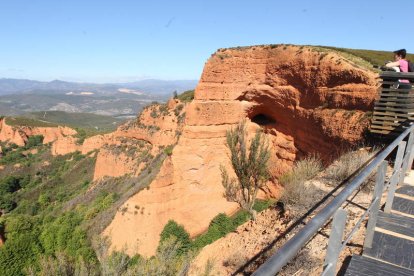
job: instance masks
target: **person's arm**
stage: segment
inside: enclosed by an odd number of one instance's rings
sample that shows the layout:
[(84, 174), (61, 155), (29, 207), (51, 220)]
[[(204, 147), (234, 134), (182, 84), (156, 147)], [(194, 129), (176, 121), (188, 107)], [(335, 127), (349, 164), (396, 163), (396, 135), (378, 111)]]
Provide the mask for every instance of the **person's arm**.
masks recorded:
[(385, 65), (387, 67), (399, 67), (400, 65), (399, 61), (395, 61), (397, 62), (390, 62)]

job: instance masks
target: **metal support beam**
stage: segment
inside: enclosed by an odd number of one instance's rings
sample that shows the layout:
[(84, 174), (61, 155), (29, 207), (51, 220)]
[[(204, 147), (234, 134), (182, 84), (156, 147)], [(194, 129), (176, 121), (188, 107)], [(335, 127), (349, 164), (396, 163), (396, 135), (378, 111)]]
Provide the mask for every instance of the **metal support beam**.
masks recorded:
[[(399, 185), (402, 185), (404, 180), (405, 175), (410, 167), (409, 168), (409, 164), (412, 164), (413, 157), (414, 151), (412, 150), (414, 141), (414, 135), (413, 130), (411, 130), (409, 136), (406, 148), (406, 153), (404, 158), (405, 160), (403, 163), (401, 179), (400, 180)], [(411, 163), (410, 161), (411, 159)]]
[(395, 159), (393, 172), (387, 196), (386, 204), (384, 210), (385, 213), (390, 213), (397, 185), (397, 183), (400, 183), (400, 179), (405, 177), (402, 173), (401, 167), (404, 153), (406, 146), (407, 142), (403, 141), (399, 144), (397, 154)]
[(378, 213), (380, 206), (381, 198), (383, 190), (386, 171), (387, 169), (388, 162), (384, 160), (378, 168), (375, 188), (373, 196), (372, 205), (372, 209), (369, 217), (364, 244), (364, 247), (371, 248), (376, 224), (377, 220)]
[[(409, 171), (411, 170), (413, 164), (414, 156), (414, 152), (413, 148), (414, 144), (414, 138), (413, 140), (413, 144), (411, 145), (410, 156), (408, 161), (408, 165), (406, 170)], [(414, 136), (414, 131), (411, 131), (410, 136)]]
[(342, 246), (342, 242), (345, 226), (346, 225), (347, 211), (341, 208), (336, 211), (333, 219), (331, 232), (330, 234), (327, 251), (324, 263), (324, 270), (322, 275), (327, 276), (334, 276), (336, 273), (336, 269), (337, 263), (340, 253)]

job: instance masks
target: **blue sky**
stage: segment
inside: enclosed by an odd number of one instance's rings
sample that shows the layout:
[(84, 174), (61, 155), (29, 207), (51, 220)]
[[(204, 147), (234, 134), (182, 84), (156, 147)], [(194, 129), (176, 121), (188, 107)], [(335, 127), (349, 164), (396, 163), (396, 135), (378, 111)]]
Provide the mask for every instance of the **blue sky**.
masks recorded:
[(411, 13), (414, 9), (414, 1), (359, 0), (329, 1), (260, 1), (196, 1), (82, 0), (0, 0), (0, 77), (25, 78), (40, 80), (59, 79), (73, 81), (104, 82), (116, 82), (131, 81), (149, 78), (172, 79), (199, 79), (205, 62), (214, 51), (219, 48), (260, 44), (273, 44), (282, 43), (324, 45), (366, 49), (393, 50), (406, 47), (409, 52), (414, 52), (413, 26)]

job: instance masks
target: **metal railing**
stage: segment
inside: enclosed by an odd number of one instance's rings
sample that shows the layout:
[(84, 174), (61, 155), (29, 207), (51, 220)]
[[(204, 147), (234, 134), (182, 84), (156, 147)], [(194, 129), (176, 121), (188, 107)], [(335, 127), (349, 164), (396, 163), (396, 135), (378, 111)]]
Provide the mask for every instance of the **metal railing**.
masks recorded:
[[(349, 182), (341, 192), (334, 198), (322, 209), (298, 232), (289, 240), (271, 257), (253, 273), (253, 275), (260, 276), (274, 275), (281, 271), (283, 267), (293, 260), (298, 253), (313, 236), (333, 218), (331, 233), (329, 238), (327, 252), (324, 264), (324, 269), (321, 275), (335, 275), (336, 271), (337, 263), (340, 253), (344, 249), (354, 233), (358, 230), (364, 219), (369, 215), (368, 222), (364, 244), (365, 247), (371, 247), (377, 216), (380, 206), (381, 197), (384, 191), (388, 188), (387, 201), (385, 207), (384, 212), (389, 212), (391, 207), (397, 185), (402, 184), (407, 170), (412, 166), (414, 154), (413, 146), (414, 138), (414, 125), (411, 125), (391, 143), (384, 149), (353, 178)], [(343, 234), (345, 226), (347, 213), (341, 207), (350, 196), (375, 172), (377, 172), (376, 181), (372, 201), (363, 215), (353, 228), (348, 236), (342, 241)], [(386, 160), (396, 148), (398, 148), (394, 163), (393, 171), (387, 183), (385, 183), (385, 178), (388, 161)], [(404, 141), (408, 135), (408, 142)]]

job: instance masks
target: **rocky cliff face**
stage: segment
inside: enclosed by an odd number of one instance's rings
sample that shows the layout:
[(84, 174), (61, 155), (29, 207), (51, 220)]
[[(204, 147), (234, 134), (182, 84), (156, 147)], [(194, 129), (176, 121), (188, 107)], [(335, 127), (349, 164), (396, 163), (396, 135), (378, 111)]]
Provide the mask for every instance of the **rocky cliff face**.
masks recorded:
[(29, 128), (8, 126), (4, 120), (0, 121), (0, 140), (23, 145), (30, 135), (43, 134), (45, 143), (52, 142), (52, 153), (56, 155), (77, 151), (84, 154), (98, 150), (94, 176), (95, 180), (129, 174), (137, 176), (153, 157), (164, 152), (168, 153), (159, 173), (149, 187), (128, 199), (102, 234), (111, 238), (113, 249), (126, 249), (129, 254), (139, 253), (145, 256), (153, 255), (159, 242), (159, 235), (170, 218), (183, 225), (193, 237), (206, 230), (211, 220), (219, 213), (233, 214), (239, 206), (223, 198), (224, 189), (221, 184), (220, 164), (231, 171), (229, 152), (225, 143), (226, 131), (245, 119), (250, 137), (259, 129), (263, 129), (271, 149), (270, 169), (272, 177), (261, 197), (277, 197), (280, 190), (277, 180), (279, 176), (291, 168), (294, 162), (308, 154), (318, 154), (327, 164), (341, 148), (355, 144), (360, 140), (369, 122), (366, 112), (372, 110), (377, 88), (376, 74), (359, 66), (335, 52), (313, 47), (281, 46), (256, 46), (243, 48), (218, 50), (207, 62), (195, 93), (195, 99), (188, 105), (172, 99), (165, 105), (151, 105), (142, 112), (137, 119), (119, 127), (114, 133), (89, 137), (80, 145), (75, 135), (77, 131), (67, 128)]
[(142, 212), (119, 212), (103, 234), (111, 237), (113, 249), (126, 248), (129, 253), (139, 253), (146, 256), (154, 254), (159, 241), (159, 236), (165, 224), (172, 219), (183, 225), (190, 234), (194, 236), (206, 230), (212, 218), (221, 212), (230, 214), (237, 210), (238, 206), (224, 199), (219, 166), (224, 165), (230, 169), (229, 154), (225, 144), (225, 132), (242, 120), (246, 120), (249, 133), (254, 134), (255, 130), (262, 128), (271, 146), (272, 152), (271, 162), (272, 180), (266, 192), (267, 196), (278, 196), (277, 177), (291, 168), (294, 161), (307, 154), (316, 153), (327, 163), (336, 151), (343, 147), (358, 143), (368, 123), (368, 118), (365, 112), (371, 109), (376, 95), (376, 75), (333, 52), (326, 52), (310, 47), (282, 46), (258, 46), (238, 49), (222, 49), (215, 53), (206, 63), (202, 76), (195, 92), (195, 100), (185, 108), (186, 120), (180, 138), (171, 155), (164, 163), (158, 176), (151, 184), (149, 190), (144, 190), (130, 198), (121, 209), (137, 205)]
[(44, 138), (43, 143), (45, 144), (53, 142), (63, 138), (76, 135), (77, 133), (74, 129), (67, 127), (60, 127), (62, 126), (54, 127), (39, 127), (17, 126), (11, 126), (7, 124), (5, 119), (0, 119), (0, 140), (5, 142), (14, 143), (19, 146), (24, 146), (29, 136), (38, 135), (42, 135)]
[(107, 176), (121, 176), (127, 174), (138, 175), (144, 166), (142, 163), (146, 163), (161, 152), (167, 147), (175, 144), (182, 130), (184, 115), (184, 104), (175, 100), (171, 100), (165, 105), (152, 105), (144, 109), (137, 119), (121, 126), (113, 133), (102, 136), (97, 136), (87, 139), (83, 145), (82, 152), (86, 152), (92, 149), (101, 148), (98, 154), (95, 169), (94, 179), (97, 180)]

